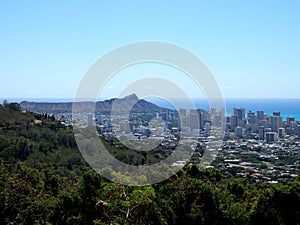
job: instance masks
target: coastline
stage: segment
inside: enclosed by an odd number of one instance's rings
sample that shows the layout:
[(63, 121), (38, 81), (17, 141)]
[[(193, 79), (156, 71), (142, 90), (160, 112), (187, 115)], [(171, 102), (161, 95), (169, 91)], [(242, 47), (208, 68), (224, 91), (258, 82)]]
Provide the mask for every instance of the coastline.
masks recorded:
[[(266, 114), (270, 115), (274, 112), (280, 112), (284, 120), (288, 117), (294, 117), (298, 121), (300, 121), (300, 98), (246, 98), (225, 98), (226, 111), (226, 115), (229, 116), (233, 114), (233, 108), (245, 108), (246, 113), (250, 111), (255, 112), (255, 113), (259, 110), (263, 110)], [(9, 102), (15, 102), (19, 103), (23, 101), (41, 102), (54, 103), (69, 102), (73, 102), (74, 98), (0, 98), (0, 104), (5, 100)], [(173, 108), (171, 103), (161, 99), (147, 98), (146, 100), (157, 105), (161, 107), (168, 108)], [(194, 102), (196, 108), (201, 108), (209, 111), (209, 106), (207, 100), (202, 98), (197, 99), (195, 98), (191, 100)], [(177, 99), (177, 101), (184, 105), (184, 99)], [(106, 99), (98, 99), (102, 101)]]

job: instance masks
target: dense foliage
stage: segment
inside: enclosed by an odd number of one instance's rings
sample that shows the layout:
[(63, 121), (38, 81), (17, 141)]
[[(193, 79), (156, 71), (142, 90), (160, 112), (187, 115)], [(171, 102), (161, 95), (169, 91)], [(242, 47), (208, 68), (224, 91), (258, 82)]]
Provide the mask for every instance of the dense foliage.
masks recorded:
[(277, 184), (258, 183), (252, 184), (247, 179), (225, 179), (218, 169), (209, 169), (201, 171), (194, 165), (187, 165), (176, 175), (161, 183), (141, 187), (127, 186), (114, 183), (107, 180), (96, 173), (85, 164), (77, 148), (71, 129), (54, 120), (53, 116), (36, 114), (29, 112), (21, 112), (17, 104), (6, 104), (0, 108), (0, 224), (146, 224), (244, 224), (248, 225), (256, 224), (293, 225), (300, 224), (300, 184), (299, 180)]

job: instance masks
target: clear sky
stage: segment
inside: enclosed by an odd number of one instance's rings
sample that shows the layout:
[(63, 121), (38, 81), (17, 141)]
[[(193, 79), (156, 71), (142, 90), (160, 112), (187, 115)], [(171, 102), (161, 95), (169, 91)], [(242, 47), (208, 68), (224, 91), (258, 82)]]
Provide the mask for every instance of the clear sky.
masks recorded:
[[(131, 42), (147, 40), (159, 40), (174, 43), (186, 48), (198, 55), (213, 73), (223, 93), (226, 98), (239, 98), (300, 97), (300, 1), (293, 0), (281, 1), (270, 0), (244, 1), (161, 1), (156, 0), (144, 1), (99, 0), (95, 1), (13, 1), (0, 1), (0, 69), (1, 79), (0, 98), (63, 98), (74, 97), (79, 83), (85, 72), (93, 62), (112, 49)], [(110, 84), (111, 95), (115, 95), (118, 85)], [(118, 79), (120, 84), (126, 77)], [(195, 91), (193, 98), (199, 96)], [(188, 82), (184, 88), (188, 88)]]

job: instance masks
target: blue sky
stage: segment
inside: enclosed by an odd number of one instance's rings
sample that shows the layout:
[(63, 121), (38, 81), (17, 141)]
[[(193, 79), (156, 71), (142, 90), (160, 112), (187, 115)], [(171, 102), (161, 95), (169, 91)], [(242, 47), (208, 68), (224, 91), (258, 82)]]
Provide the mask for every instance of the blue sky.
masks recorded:
[[(81, 79), (86, 71), (93, 62), (112, 49), (131, 42), (147, 40), (159, 40), (177, 44), (194, 52), (209, 68), (213, 73), (225, 98), (266, 98), (275, 97), (286, 98), (295, 97), (300, 98), (300, 1), (164, 1), (115, 1), (31, 1), (0, 1), (0, 69), (1, 79), (0, 98), (65, 98), (74, 97)], [(120, 84), (128, 82), (125, 75), (116, 80), (120, 82), (107, 85), (108, 90), (103, 97), (113, 97), (122, 88)], [(189, 89), (189, 84), (179, 81), (184, 89)], [(199, 93), (190, 89), (192, 97), (198, 97)], [(150, 70), (148, 74), (156, 72)]]

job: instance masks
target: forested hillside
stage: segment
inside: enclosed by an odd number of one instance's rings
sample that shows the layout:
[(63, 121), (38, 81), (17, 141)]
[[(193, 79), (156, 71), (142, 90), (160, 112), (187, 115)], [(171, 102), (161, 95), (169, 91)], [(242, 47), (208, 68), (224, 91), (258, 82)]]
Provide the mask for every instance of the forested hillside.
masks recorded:
[[(220, 171), (211, 168), (201, 172), (195, 165), (187, 165), (176, 175), (161, 183), (141, 187), (127, 186), (111, 182), (96, 173), (86, 164), (76, 146), (71, 127), (66, 127), (49, 115), (42, 115), (29, 112), (22, 112), (19, 104), (7, 103), (0, 107), (0, 224), (136, 224), (212, 224), (253, 225), (251, 224), (293, 225), (300, 224), (300, 180), (278, 184), (258, 183), (252, 184), (248, 179), (224, 178)], [(120, 152), (122, 148), (115, 152)]]

